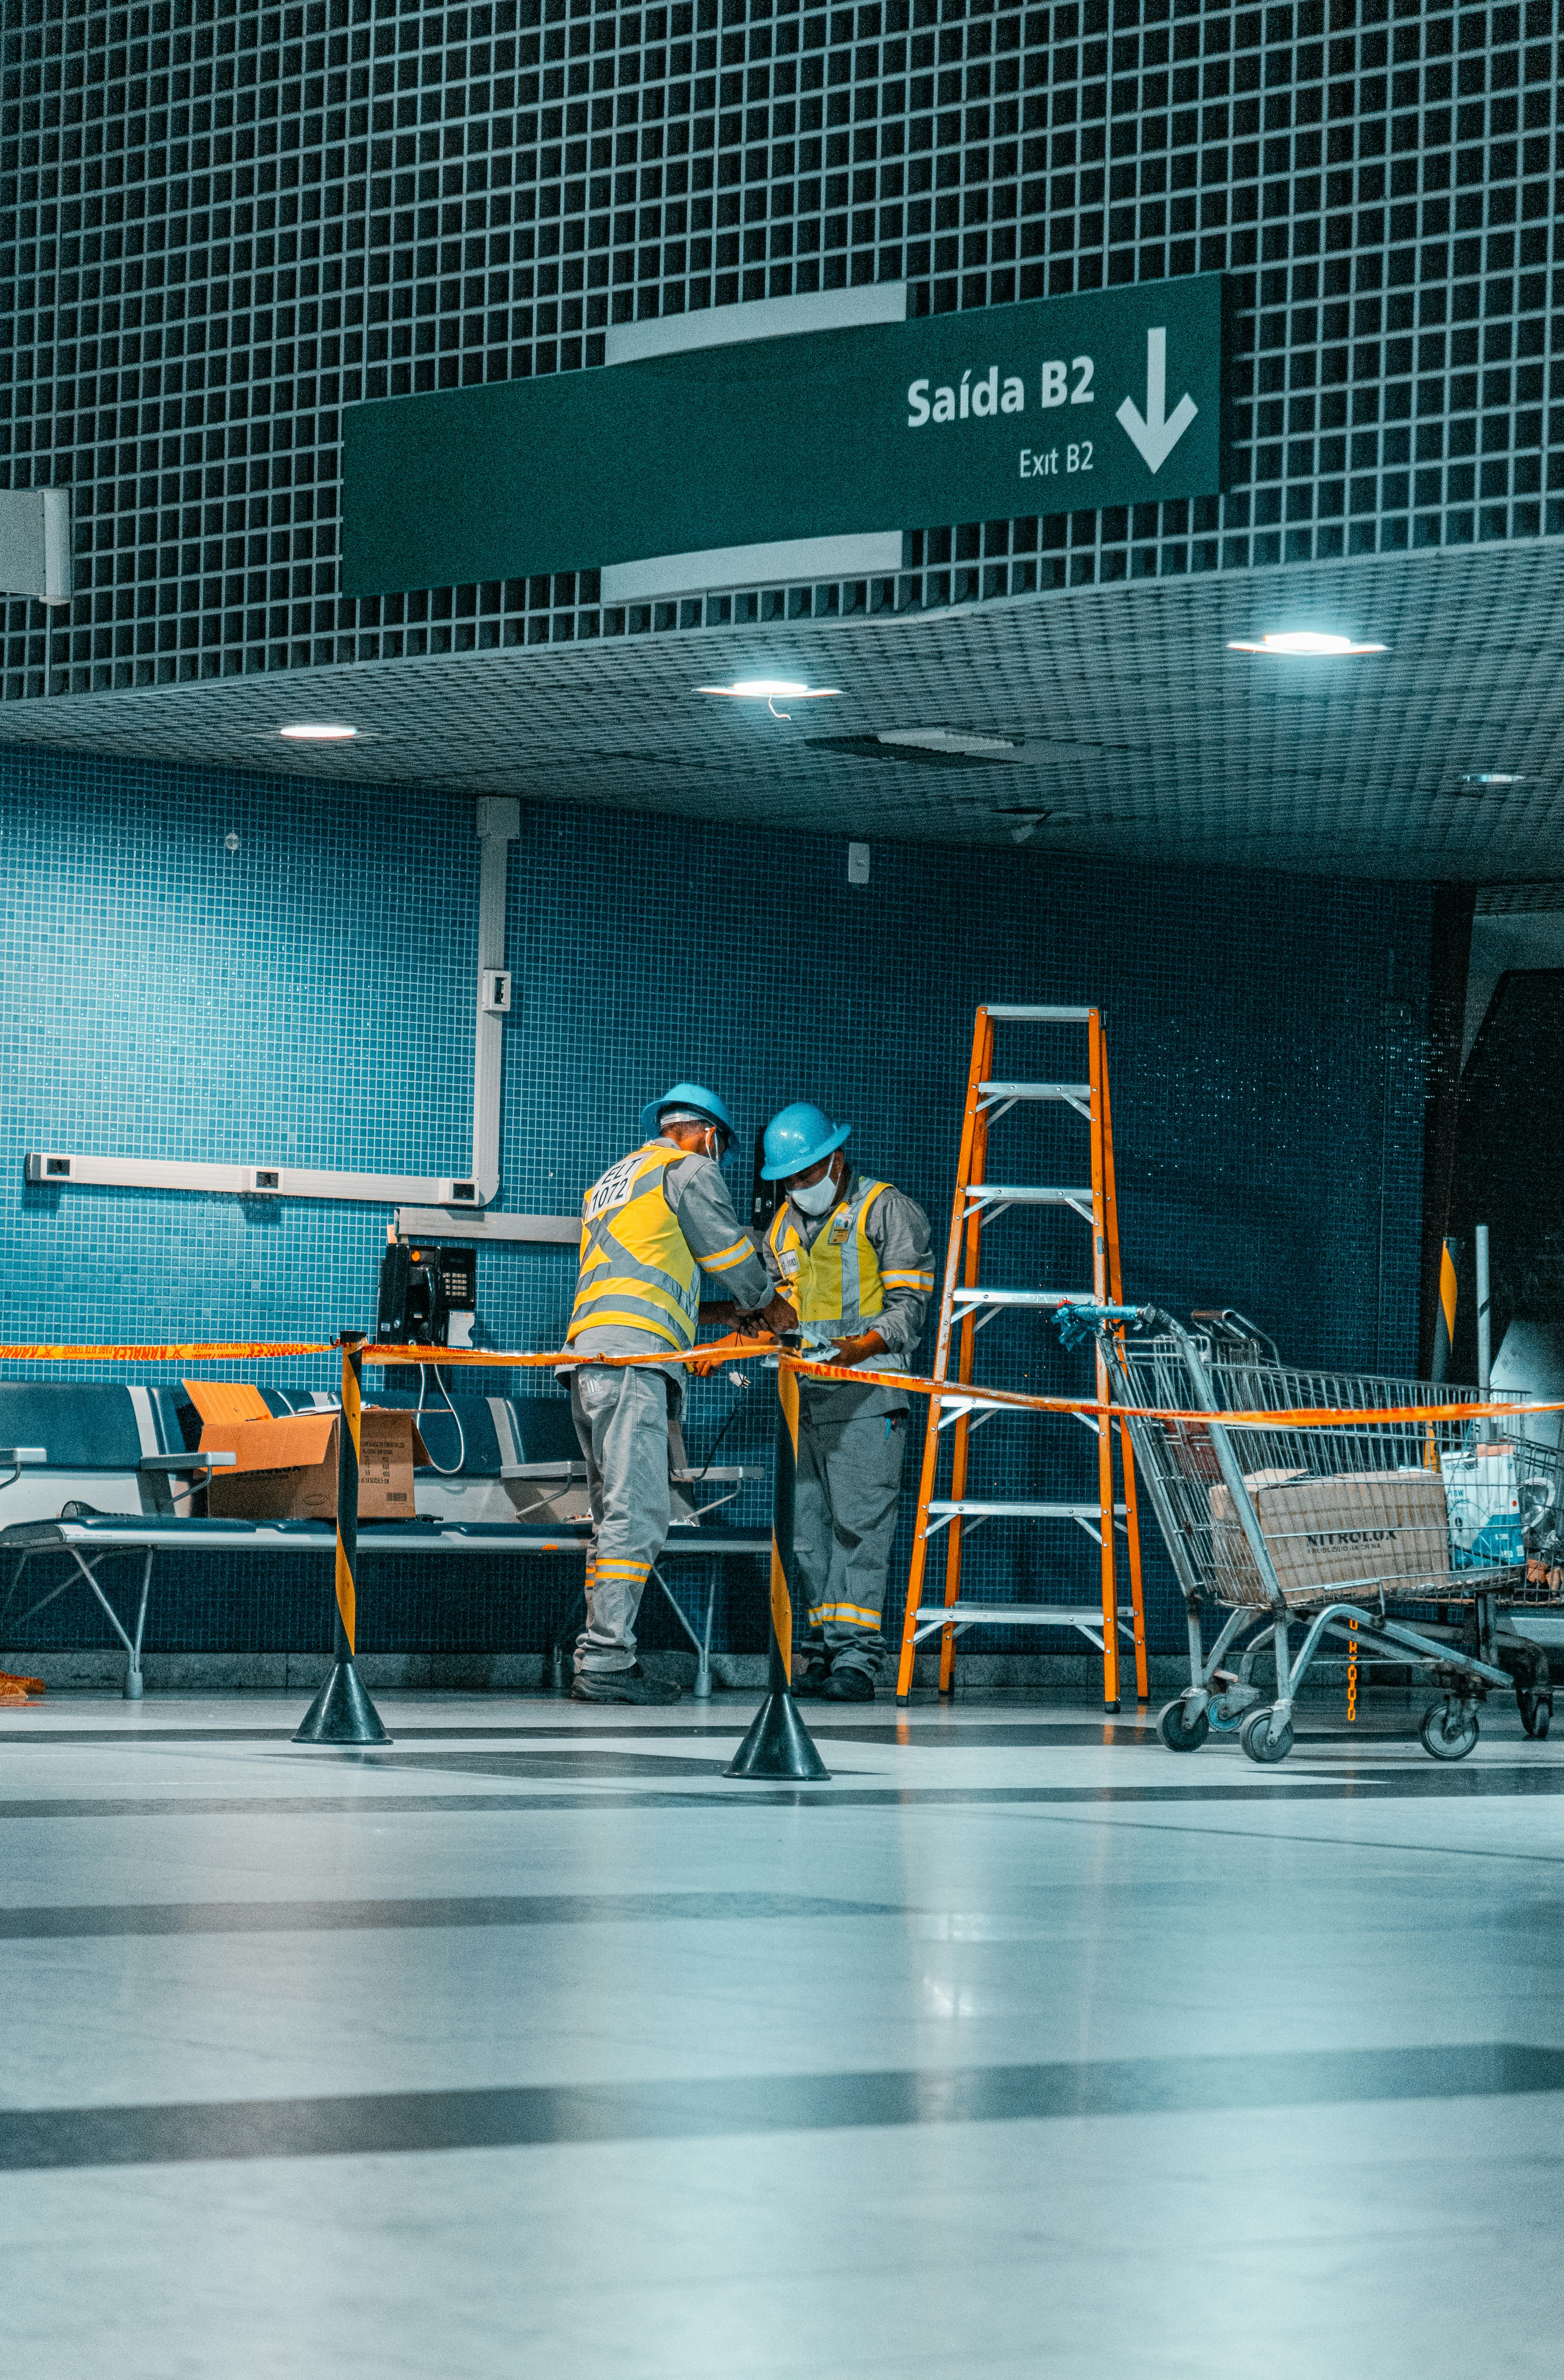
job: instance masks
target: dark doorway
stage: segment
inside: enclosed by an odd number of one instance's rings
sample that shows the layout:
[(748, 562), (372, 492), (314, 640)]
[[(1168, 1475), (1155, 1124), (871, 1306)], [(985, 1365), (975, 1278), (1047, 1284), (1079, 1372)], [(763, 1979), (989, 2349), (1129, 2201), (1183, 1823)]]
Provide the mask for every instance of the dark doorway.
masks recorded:
[(1490, 1232), (1491, 1343), (1496, 1359), (1513, 1323), (1533, 1324), (1564, 1345), (1564, 1179), (1558, 1159), (1564, 1138), (1564, 969), (1511, 971), (1501, 976), (1461, 1076), (1448, 1229), (1460, 1244), (1458, 1264), (1460, 1290), (1451, 1368), (1452, 1378), (1469, 1381), (1476, 1378), (1473, 1228), (1486, 1222)]

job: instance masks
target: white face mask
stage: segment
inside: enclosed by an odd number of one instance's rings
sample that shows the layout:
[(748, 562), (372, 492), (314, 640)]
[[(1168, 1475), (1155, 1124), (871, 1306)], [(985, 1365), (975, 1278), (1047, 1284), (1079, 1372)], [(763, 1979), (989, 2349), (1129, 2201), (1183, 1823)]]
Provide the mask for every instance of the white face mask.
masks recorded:
[(828, 1168), (824, 1177), (816, 1184), (810, 1185), (795, 1184), (788, 1194), (793, 1203), (811, 1217), (824, 1215), (837, 1200), (838, 1186), (832, 1169)]

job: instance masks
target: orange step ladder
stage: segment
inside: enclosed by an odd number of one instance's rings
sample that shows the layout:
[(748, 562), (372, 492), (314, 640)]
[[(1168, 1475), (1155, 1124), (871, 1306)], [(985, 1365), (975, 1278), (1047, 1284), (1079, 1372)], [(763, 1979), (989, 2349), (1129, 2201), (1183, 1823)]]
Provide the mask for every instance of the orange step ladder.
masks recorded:
[[(1133, 1644), (1137, 1699), (1149, 1698), (1136, 1480), (1127, 1419), (1118, 1420), (1123, 1498), (1115, 1498), (1114, 1422), (1106, 1413), (1088, 1421), (1097, 1439), (1097, 1497), (1091, 1503), (974, 1499), (966, 1494), (970, 1435), (1004, 1408), (971, 1391), (976, 1333), (1005, 1310), (1049, 1310), (1078, 1302), (1122, 1304), (1110, 1105), (1106, 1048), (1100, 1013), (1092, 1007), (985, 1005), (976, 1016), (950, 1232), (931, 1378), (947, 1381), (953, 1332), (958, 1338), (955, 1394), (930, 1397), (898, 1682), (898, 1703), (909, 1700), (917, 1645), (937, 1630), (941, 1635), (940, 1693), (952, 1692), (956, 1636), (971, 1626), (1073, 1626), (1103, 1652), (1105, 1707), (1119, 1708), (1120, 1635)], [(992, 1517), (1068, 1523), (1082, 1527), (1100, 1548), (1101, 1609), (1062, 1602), (984, 1603), (962, 1599), (960, 1589), (964, 1538)], [(1091, 1282), (1069, 1290), (998, 1288), (980, 1282), (984, 1229), (1013, 1209), (1025, 1207), (1068, 1208), (1088, 1224), (1092, 1234)], [(990, 1183), (987, 1171), (989, 1132), (1013, 1107), (1039, 1100), (1065, 1105), (1088, 1122), (1091, 1184), (1073, 1188)], [(1001, 1024), (1086, 1028), (1087, 1081), (999, 1079), (995, 1071), (996, 1027)], [(931, 1542), (945, 1538), (944, 1600), (924, 1599)], [(1126, 1536), (1130, 1600), (1118, 1603), (1116, 1529)], [(951, 1442), (949, 1494), (936, 1495), (946, 1434)], [(1106, 1366), (1099, 1350), (1094, 1354), (1097, 1400), (1107, 1402)], [(1078, 1416), (1025, 1415), (1029, 1427), (1081, 1420)]]

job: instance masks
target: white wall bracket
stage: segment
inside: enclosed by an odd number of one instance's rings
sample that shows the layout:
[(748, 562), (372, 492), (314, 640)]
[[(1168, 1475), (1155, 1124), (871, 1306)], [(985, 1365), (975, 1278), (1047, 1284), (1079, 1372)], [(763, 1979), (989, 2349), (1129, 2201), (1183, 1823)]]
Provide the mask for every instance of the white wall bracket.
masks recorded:
[(446, 1239), (478, 1245), (509, 1242), (579, 1246), (581, 1228), (580, 1215), (508, 1213), (488, 1209), (464, 1215), (443, 1207), (432, 1209), (405, 1204), (396, 1209), (395, 1223), (398, 1237), (413, 1243)]
[(25, 1177), (29, 1184), (63, 1188), (79, 1185), (100, 1185), (171, 1190), (246, 1197), (291, 1198), (392, 1204), (405, 1199), (479, 1208), (476, 1181), (411, 1175), (91, 1156), (73, 1152), (29, 1151), (25, 1158)]
[(496, 1198), (500, 1184), (501, 1103), (505, 1017), (510, 1009), (510, 977), (507, 967), (506, 924), (509, 844), (519, 837), (519, 802), (516, 799), (484, 796), (476, 803), (476, 828), (481, 851), (479, 905), (473, 1108), (473, 1171), (482, 1205)]

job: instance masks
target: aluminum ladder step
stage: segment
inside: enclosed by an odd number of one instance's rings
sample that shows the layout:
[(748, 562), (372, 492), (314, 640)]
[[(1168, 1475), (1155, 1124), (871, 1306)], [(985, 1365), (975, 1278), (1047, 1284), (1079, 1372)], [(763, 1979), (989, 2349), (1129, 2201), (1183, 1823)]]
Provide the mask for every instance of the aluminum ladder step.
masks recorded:
[[(1074, 1628), (1100, 1651), (1104, 1649), (1104, 1628), (1101, 1609), (1084, 1605), (1042, 1604), (987, 1604), (959, 1599), (955, 1604), (920, 1604), (912, 1621), (913, 1644), (923, 1644), (948, 1627), (958, 1634), (975, 1625)], [(1116, 1635), (1133, 1642), (1133, 1627), (1126, 1624), (1127, 1617), (1132, 1621), (1134, 1606), (1119, 1606), (1116, 1617)]]
[[(937, 1514), (947, 1520), (959, 1516), (1036, 1518), (1057, 1518), (1098, 1521), (1102, 1508), (1096, 1500), (1066, 1502), (961, 1499), (931, 1500), (927, 1508), (931, 1516)], [(1123, 1515), (1128, 1508), (1122, 1503), (1115, 1504), (1115, 1515)]]
[(1026, 1102), (1055, 1102), (1066, 1104), (1090, 1123), (1092, 1118), (1090, 1084), (1035, 1081), (981, 1081), (978, 1086), (978, 1111), (985, 1115), (990, 1127), (997, 1123), (1016, 1104)]
[(985, 1183), (968, 1184), (967, 1196), (976, 1204), (984, 1204), (1001, 1202), (1040, 1205), (1091, 1203), (1094, 1194), (1090, 1186), (1081, 1187), (1008, 1185)]
[[(922, 1604), (917, 1614), (919, 1623), (975, 1623), (1027, 1625), (1080, 1624), (1081, 1621), (1101, 1627), (1101, 1609), (1094, 1606), (985, 1604), (959, 1599), (953, 1605)], [(1119, 1618), (1133, 1617), (1133, 1604), (1118, 1606)]]
[(994, 1005), (985, 1003), (986, 1013), (990, 1019), (1017, 1022), (1089, 1023), (1093, 1012), (1090, 1008), (1046, 1005)]
[(1069, 1292), (1043, 1290), (1013, 1290), (958, 1285), (953, 1292), (953, 1301), (956, 1307), (984, 1305), (999, 1307), (1041, 1309), (1095, 1303), (1094, 1292), (1085, 1289)]

